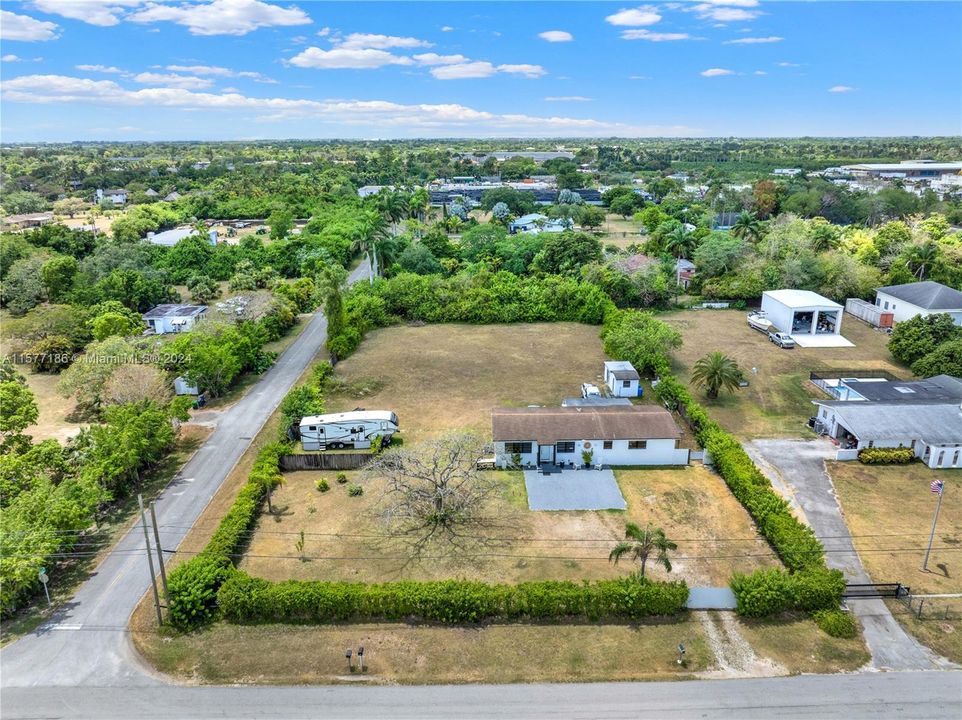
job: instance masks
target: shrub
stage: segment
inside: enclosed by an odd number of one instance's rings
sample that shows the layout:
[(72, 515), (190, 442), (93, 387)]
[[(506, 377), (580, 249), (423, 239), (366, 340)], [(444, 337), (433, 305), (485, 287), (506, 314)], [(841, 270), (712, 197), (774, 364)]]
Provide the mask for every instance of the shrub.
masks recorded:
[(859, 451), (858, 456), (858, 460), (864, 464), (906, 464), (914, 461), (916, 457), (914, 450), (910, 448), (866, 448)]
[(321, 479), (316, 482), (316, 487), (318, 491), (322, 492), (327, 492), (330, 488), (328, 481), (325, 479)]
[(854, 638), (857, 634), (857, 625), (855, 619), (851, 614), (838, 609), (825, 609), (817, 611), (812, 614), (813, 618), (819, 627), (829, 635), (833, 637), (842, 638)]
[(360, 485), (352, 484), (347, 485), (347, 492), (348, 496), (353, 497), (358, 497), (363, 495), (363, 489)]
[(345, 473), (341, 472), (336, 475), (336, 479), (337, 483), (342, 484), (348, 483), (347, 482), (347, 477)]
[(757, 571), (747, 575), (737, 573), (732, 577), (730, 585), (736, 597), (738, 614), (748, 617), (758, 617), (776, 614), (790, 610), (815, 611), (837, 609), (845, 587), (843, 574), (836, 570), (818, 569), (792, 573), (776, 568)]

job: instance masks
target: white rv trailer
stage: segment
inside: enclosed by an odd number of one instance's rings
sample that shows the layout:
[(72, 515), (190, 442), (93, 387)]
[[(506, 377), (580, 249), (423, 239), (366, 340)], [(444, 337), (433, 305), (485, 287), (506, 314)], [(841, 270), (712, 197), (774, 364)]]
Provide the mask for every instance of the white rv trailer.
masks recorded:
[(359, 410), (355, 411), (302, 417), (299, 426), (300, 437), (304, 451), (348, 448), (366, 449), (371, 447), (372, 440), (380, 435), (387, 443), (394, 434), (399, 431), (397, 415), (391, 411), (374, 411)]

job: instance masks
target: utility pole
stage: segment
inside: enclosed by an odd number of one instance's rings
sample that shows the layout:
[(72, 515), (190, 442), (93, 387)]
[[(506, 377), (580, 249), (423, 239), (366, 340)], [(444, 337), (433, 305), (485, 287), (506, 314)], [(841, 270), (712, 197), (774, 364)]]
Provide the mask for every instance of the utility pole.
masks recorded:
[(138, 493), (138, 500), (146, 546), (148, 565), (153, 594), (158, 622), (158, 626), (163, 625), (163, 620), (155, 575), (153, 565), (153, 561), (152, 552), (143, 504), (142, 496)]
[(927, 565), (932, 547), (935, 532), (940, 511), (941, 504), (944, 491), (944, 482), (940, 480), (935, 480), (931, 486), (932, 492), (938, 492), (938, 499), (933, 519), (928, 545), (922, 567), (923, 571), (927, 571)]
[(164, 596), (166, 598), (168, 594), (168, 590), (167, 581), (164, 558), (159, 533), (154, 502), (150, 502), (149, 507), (155, 542), (159, 568)]

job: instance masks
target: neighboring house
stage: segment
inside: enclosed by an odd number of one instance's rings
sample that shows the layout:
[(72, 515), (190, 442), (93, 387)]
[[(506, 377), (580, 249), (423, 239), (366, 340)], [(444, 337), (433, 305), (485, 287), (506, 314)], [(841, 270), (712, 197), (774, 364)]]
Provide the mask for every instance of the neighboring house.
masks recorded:
[[(184, 226), (157, 233), (148, 232), (144, 240), (152, 244), (172, 247), (185, 238), (200, 235), (197, 229), (191, 226)], [(209, 244), (213, 245), (217, 244), (218, 235), (216, 230), (210, 230), (208, 233)]]
[(97, 189), (95, 192), (95, 202), (98, 203), (108, 202), (114, 205), (123, 205), (127, 203), (129, 195), (128, 191), (124, 189)]
[(912, 385), (907, 383), (893, 383), (891, 391), (901, 397), (892, 397), (887, 389), (882, 399), (812, 401), (817, 407), (817, 428), (839, 443), (842, 448), (862, 450), (868, 448), (912, 448), (918, 458), (930, 468), (962, 468), (962, 400), (933, 400), (917, 399), (917, 392), (900, 393), (898, 387)]
[(884, 311), (892, 311), (895, 322), (905, 321), (920, 315), (924, 317), (933, 314), (945, 313), (950, 315), (955, 325), (962, 325), (962, 292), (933, 281), (925, 281), (877, 288), (875, 305)]
[(52, 212), (41, 212), (39, 213), (31, 213), (7, 216), (2, 221), (4, 230), (23, 230), (33, 228), (41, 227), (52, 222), (54, 218)]
[(147, 197), (158, 197), (159, 193), (155, 190), (151, 188), (149, 188), (143, 193)]
[(778, 330), (789, 333), (797, 341), (797, 336), (832, 335), (840, 334), (843, 309), (841, 305), (811, 291), (790, 289), (765, 291), (762, 296), (761, 308), (766, 314), (768, 318)]
[(527, 408), (501, 408), (493, 411), (492, 420), (496, 467), (512, 467), (518, 459), (522, 466), (534, 466), (538, 464), (584, 464), (582, 452), (590, 452), (592, 465), (686, 465), (689, 459), (689, 449), (676, 447), (681, 432), (668, 410), (654, 405), (608, 406), (587, 407)]
[(163, 334), (185, 332), (190, 330), (204, 315), (208, 309), (206, 305), (170, 304), (162, 304), (153, 308), (143, 315), (144, 320), (155, 334)]
[(172, 202), (180, 199), (183, 196), (175, 190), (170, 193), (162, 199), (167, 202)]
[(519, 217), (509, 223), (509, 234), (524, 233), (536, 234), (541, 232), (556, 233), (562, 232), (571, 228), (571, 221), (565, 218), (551, 219), (544, 215), (539, 213), (533, 213)]
[(627, 361), (605, 361), (604, 366), (604, 380), (614, 397), (638, 397), (642, 395), (642, 389), (640, 385), (640, 376), (631, 363)]
[(853, 402), (904, 402), (912, 404), (929, 403), (944, 403), (957, 404), (962, 403), (962, 380), (949, 375), (943, 374), (916, 381), (908, 381), (878, 377), (867, 377), (857, 378), (844, 376), (846, 371), (841, 371), (837, 377), (831, 377), (822, 372), (815, 384), (830, 394), (837, 400)]
[(680, 287), (687, 290), (695, 274), (696, 266), (691, 261), (681, 258), (677, 260), (675, 269), (676, 279), (676, 284)]
[(904, 161), (897, 163), (868, 163), (843, 166), (842, 170), (851, 174), (856, 177), (887, 178), (937, 178), (946, 173), (957, 173), (962, 171), (962, 162), (936, 162), (929, 160), (920, 160), (916, 161)]
[(650, 267), (659, 265), (661, 261), (657, 258), (652, 257), (641, 253), (634, 254), (619, 258), (610, 263), (613, 267), (627, 274), (631, 274), (643, 271)]
[(394, 185), (367, 185), (358, 188), (357, 195), (362, 198), (378, 194), (382, 189), (394, 190)]
[(802, 173), (802, 168), (777, 168), (772, 171), (772, 175), (781, 176), (796, 176)]

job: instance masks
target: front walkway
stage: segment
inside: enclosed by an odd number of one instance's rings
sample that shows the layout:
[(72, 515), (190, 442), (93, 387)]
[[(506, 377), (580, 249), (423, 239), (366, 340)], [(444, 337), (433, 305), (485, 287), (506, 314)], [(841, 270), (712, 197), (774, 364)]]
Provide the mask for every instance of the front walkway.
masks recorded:
[[(781, 494), (790, 493), (789, 500), (802, 514), (826, 548), (826, 562), (829, 567), (842, 570), (848, 583), (867, 583), (871, 582), (861, 563), (844, 520), (831, 479), (825, 469), (825, 461), (835, 458), (835, 448), (827, 439), (813, 440), (755, 440), (747, 443), (744, 448)], [(872, 664), (876, 669), (897, 670), (928, 670), (954, 667), (950, 662), (937, 656), (910, 636), (894, 618), (882, 599), (850, 599), (849, 606), (862, 625), (864, 637), (872, 657)], [(878, 582), (895, 581), (899, 578), (878, 578)]]
[(593, 470), (557, 469), (550, 474), (542, 474), (534, 470), (525, 470), (524, 475), (530, 510), (624, 510), (627, 506), (612, 470)]

